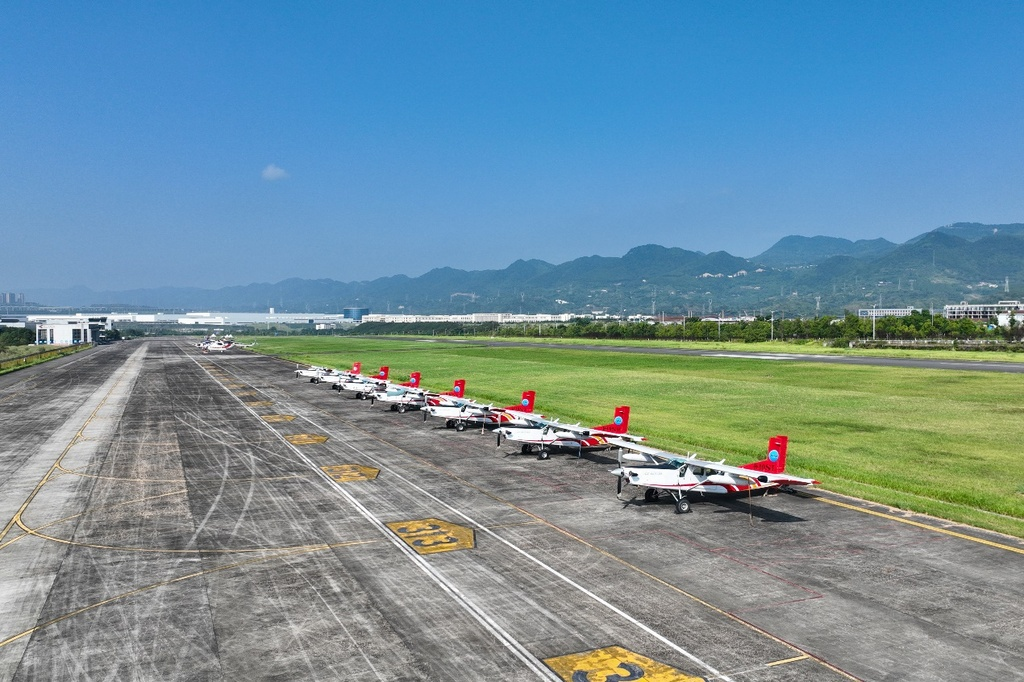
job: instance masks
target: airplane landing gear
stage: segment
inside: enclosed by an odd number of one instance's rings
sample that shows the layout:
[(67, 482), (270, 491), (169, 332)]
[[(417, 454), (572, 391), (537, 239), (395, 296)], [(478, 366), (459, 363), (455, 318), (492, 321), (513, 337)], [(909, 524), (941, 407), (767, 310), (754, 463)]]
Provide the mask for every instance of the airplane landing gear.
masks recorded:
[(542, 460), (546, 460), (549, 458), (550, 454), (545, 448), (541, 447), (538, 453), (538, 459)]
[(524, 454), (530, 454), (532, 450), (532, 447), (528, 444), (523, 444), (521, 447), (521, 453)]
[(457, 432), (461, 432), (465, 431), (466, 427), (466, 423), (463, 421), (456, 421), (454, 425), (454, 427)]
[(675, 513), (679, 514), (686, 513), (690, 511), (690, 504), (688, 500), (684, 495), (676, 501), (675, 506)]
[(645, 503), (653, 503), (658, 500), (660, 491), (658, 489), (648, 488), (644, 493), (644, 499)]

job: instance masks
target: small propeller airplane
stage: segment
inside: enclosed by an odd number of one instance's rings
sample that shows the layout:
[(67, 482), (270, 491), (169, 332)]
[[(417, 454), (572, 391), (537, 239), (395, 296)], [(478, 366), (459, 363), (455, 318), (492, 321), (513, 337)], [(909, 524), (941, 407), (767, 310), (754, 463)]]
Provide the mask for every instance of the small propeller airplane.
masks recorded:
[(348, 374), (333, 382), (331, 388), (334, 390), (355, 392), (357, 398), (366, 399), (375, 391), (385, 389), (388, 385), (389, 366), (382, 366), (374, 376), (366, 376), (359, 374)]
[(345, 370), (339, 371), (335, 369), (321, 366), (312, 365), (307, 368), (296, 368), (295, 373), (296, 377), (308, 377), (311, 383), (334, 383), (344, 377), (351, 376), (360, 376), (361, 368), (361, 362), (354, 362), (351, 370)]
[[(643, 490), (645, 502), (655, 502), (664, 490), (675, 500), (675, 513), (687, 513), (690, 509), (691, 497), (708, 495), (715, 496), (760, 496), (790, 486), (820, 485), (817, 480), (798, 477), (785, 473), (785, 465), (788, 437), (779, 434), (769, 440), (766, 459), (738, 466), (700, 459), (692, 453), (683, 455), (662, 451), (623, 439), (610, 439), (610, 445), (619, 447), (619, 466), (609, 472), (617, 477), (617, 496), (621, 496), (624, 484), (636, 486)], [(643, 463), (643, 466), (630, 466), (622, 464), (624, 460)]]
[(537, 445), (538, 459), (548, 459), (551, 450), (576, 452), (579, 457), (585, 452), (607, 449), (613, 446), (609, 438), (614, 438), (623, 442), (634, 442), (645, 438), (627, 433), (630, 409), (628, 406), (620, 406), (615, 409), (612, 423), (591, 427), (583, 427), (579, 424), (570, 425), (536, 416), (521, 415), (523, 419), (529, 422), (529, 426), (508, 425), (499, 427), (495, 430), (499, 448), (503, 439), (521, 443), (521, 452), (529, 455)]
[(427, 405), (424, 409), (424, 422), (428, 415), (445, 419), (445, 428), (454, 428), (458, 431), (464, 431), (468, 425), (495, 426), (503, 424), (528, 426), (529, 422), (524, 417), (534, 416), (532, 412), (535, 399), (535, 391), (524, 391), (519, 404), (502, 407), (494, 407), (491, 403), (487, 405), (465, 398), (465, 379), (457, 379), (452, 390), (441, 394), (428, 394)]
[(420, 386), (421, 372), (411, 372), (409, 381), (398, 384), (389, 384), (382, 388), (374, 391), (370, 394), (371, 407), (375, 402), (381, 402), (390, 405), (391, 410), (403, 413), (410, 409), (419, 409), (427, 405), (427, 393)]
[(236, 345), (232, 337), (228, 336), (218, 339), (216, 334), (211, 334), (198, 343), (194, 344), (196, 347), (201, 349), (203, 353), (208, 353), (212, 351), (223, 352), (231, 349)]

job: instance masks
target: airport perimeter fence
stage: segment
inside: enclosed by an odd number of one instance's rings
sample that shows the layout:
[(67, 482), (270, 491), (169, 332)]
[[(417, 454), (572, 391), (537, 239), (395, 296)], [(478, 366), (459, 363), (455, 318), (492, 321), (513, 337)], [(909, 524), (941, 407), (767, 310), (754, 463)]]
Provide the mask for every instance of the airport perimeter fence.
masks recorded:
[(48, 360), (72, 354), (85, 349), (93, 347), (92, 343), (79, 344), (52, 349), (18, 357), (6, 360), (0, 361), (0, 373), (2, 373), (23, 367), (33, 365)]

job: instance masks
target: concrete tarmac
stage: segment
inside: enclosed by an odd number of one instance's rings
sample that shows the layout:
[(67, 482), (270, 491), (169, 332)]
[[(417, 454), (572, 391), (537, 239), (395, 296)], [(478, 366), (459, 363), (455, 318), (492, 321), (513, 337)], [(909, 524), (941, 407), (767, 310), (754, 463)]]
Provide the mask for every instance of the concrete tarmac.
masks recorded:
[(153, 679), (602, 680), (991, 680), (1024, 679), (1023, 542), (818, 491), (763, 499), (696, 503), (691, 514), (675, 515), (671, 504), (616, 499), (611, 457), (535, 459), (476, 431), (457, 433), (415, 412), (398, 414), (294, 377), (291, 364), (241, 351), (206, 356), (181, 341), (156, 339), (104, 347), (0, 379), (0, 680), (73, 679)]

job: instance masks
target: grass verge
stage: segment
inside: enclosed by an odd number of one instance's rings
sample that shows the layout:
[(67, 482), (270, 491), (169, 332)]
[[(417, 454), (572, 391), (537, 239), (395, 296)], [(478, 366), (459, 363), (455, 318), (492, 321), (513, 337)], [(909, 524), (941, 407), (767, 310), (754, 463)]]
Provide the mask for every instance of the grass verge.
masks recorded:
[(1024, 538), (1024, 437), (1015, 420), (1024, 413), (1019, 375), (998, 373), (627, 353), (594, 353), (575, 348), (489, 347), (476, 344), (325, 337), (281, 338), (260, 338), (256, 350), (300, 362), (347, 368), (358, 359), (367, 373), (386, 363), (393, 378), (406, 378), (410, 371), (421, 370), (425, 387), (447, 390), (455, 378), (467, 378), (467, 395), (482, 401), (510, 405), (523, 389), (537, 390), (537, 410), (550, 416), (588, 424), (607, 423), (616, 404), (632, 406), (631, 432), (645, 434), (653, 446), (675, 451), (693, 451), (737, 465), (763, 456), (768, 437), (778, 433), (790, 436), (788, 468), (795, 474), (816, 477), (830, 490)]

